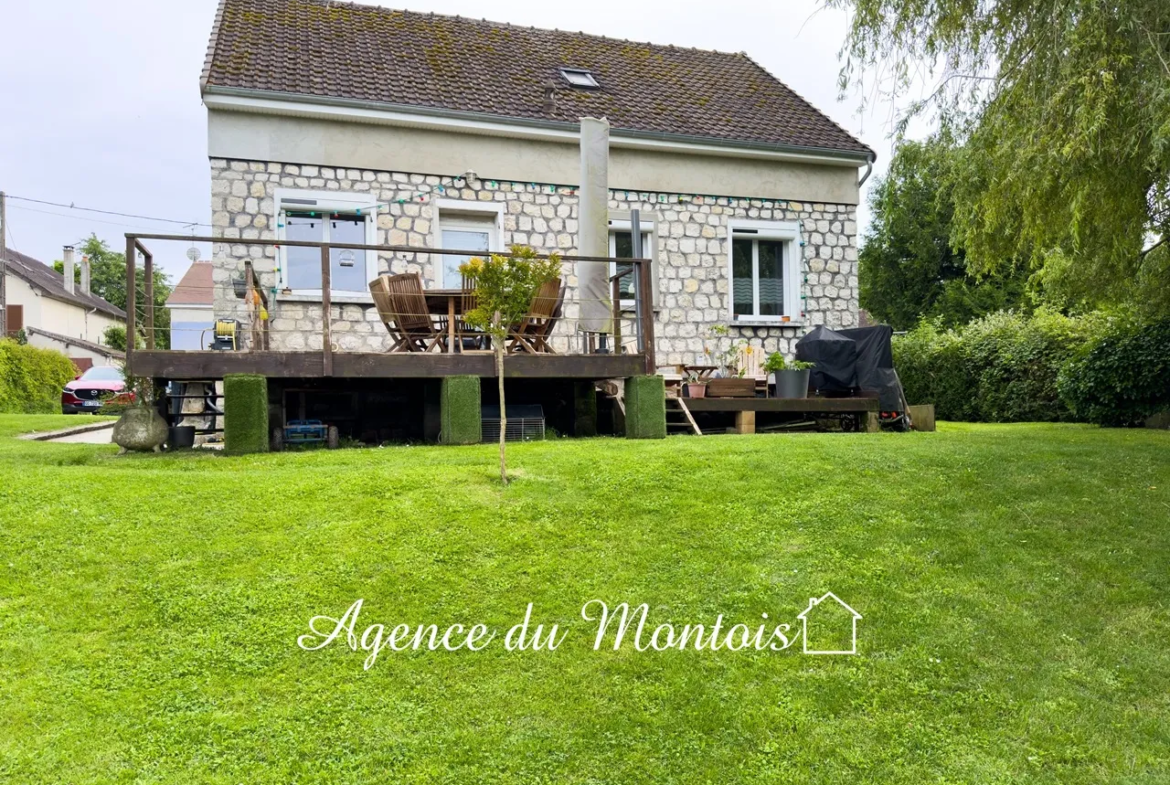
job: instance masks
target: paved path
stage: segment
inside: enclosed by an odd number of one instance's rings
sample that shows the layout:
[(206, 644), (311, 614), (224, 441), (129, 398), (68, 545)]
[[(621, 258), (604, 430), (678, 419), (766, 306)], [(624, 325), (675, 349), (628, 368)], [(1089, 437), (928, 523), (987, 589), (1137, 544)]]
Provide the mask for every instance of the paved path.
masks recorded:
[(98, 430), (95, 430), (63, 436), (58, 438), (47, 440), (52, 443), (75, 443), (108, 444), (112, 443), (112, 436), (113, 424), (111, 423), (109, 427)]

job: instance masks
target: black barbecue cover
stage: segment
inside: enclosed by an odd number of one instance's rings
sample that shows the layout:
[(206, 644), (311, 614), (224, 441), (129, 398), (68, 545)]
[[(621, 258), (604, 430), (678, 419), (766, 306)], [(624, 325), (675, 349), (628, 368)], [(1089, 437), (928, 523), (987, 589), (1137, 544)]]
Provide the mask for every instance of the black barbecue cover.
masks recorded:
[(811, 386), (824, 394), (847, 393), (859, 390), (875, 390), (879, 392), (881, 411), (904, 411), (904, 398), (899, 379), (893, 365), (891, 342), (893, 331), (887, 324), (871, 327), (835, 330), (819, 325), (798, 341), (796, 347), (796, 360), (816, 363), (811, 375)]

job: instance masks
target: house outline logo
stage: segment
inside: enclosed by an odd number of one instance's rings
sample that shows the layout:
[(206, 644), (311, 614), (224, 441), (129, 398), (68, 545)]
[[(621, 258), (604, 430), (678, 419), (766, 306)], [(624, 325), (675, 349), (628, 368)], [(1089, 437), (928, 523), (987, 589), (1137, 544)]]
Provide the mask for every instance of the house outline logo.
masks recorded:
[[(802, 622), (802, 639), (803, 653), (813, 655), (856, 655), (857, 627), (857, 622), (864, 617), (832, 592), (828, 592), (819, 598), (810, 598), (808, 607), (796, 617)], [(812, 610), (830, 598), (848, 611), (852, 617), (852, 626), (851, 647), (847, 650), (832, 651), (810, 650), (808, 642), (808, 616)]]

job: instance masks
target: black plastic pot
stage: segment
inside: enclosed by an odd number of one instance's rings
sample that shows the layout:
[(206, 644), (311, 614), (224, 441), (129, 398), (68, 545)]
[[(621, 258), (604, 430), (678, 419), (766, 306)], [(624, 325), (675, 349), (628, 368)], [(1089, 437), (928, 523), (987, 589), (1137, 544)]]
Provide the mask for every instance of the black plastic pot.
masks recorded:
[(169, 450), (186, 449), (190, 449), (194, 447), (196, 431), (195, 426), (171, 426), (168, 431), (168, 437), (167, 442)]

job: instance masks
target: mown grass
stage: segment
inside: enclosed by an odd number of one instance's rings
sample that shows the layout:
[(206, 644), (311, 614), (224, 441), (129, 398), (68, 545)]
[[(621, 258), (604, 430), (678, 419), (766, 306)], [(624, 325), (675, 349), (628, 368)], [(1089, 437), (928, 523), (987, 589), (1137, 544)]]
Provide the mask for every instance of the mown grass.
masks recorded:
[[(54, 427), (61, 418), (0, 417), (0, 782), (475, 782), (1142, 783), (1170, 780), (1170, 434), (1067, 426), (943, 426), (938, 434), (727, 436), (639, 442), (606, 439), (522, 445), (509, 449), (517, 480), (505, 491), (494, 481), (494, 448), (393, 448), (239, 457), (196, 455), (114, 457), (114, 447), (17, 442), (12, 433)], [(857, 657), (810, 657), (799, 653), (591, 651), (591, 628), (578, 615), (585, 600), (650, 604), (655, 622), (758, 621), (762, 613), (787, 622), (828, 589), (863, 613)], [(364, 653), (337, 646), (309, 653), (295, 645), (313, 614), (340, 615), (357, 597), (366, 600), (362, 623), (483, 623), (507, 629), (533, 601), (537, 620), (570, 632), (556, 652), (386, 652), (365, 672)]]

